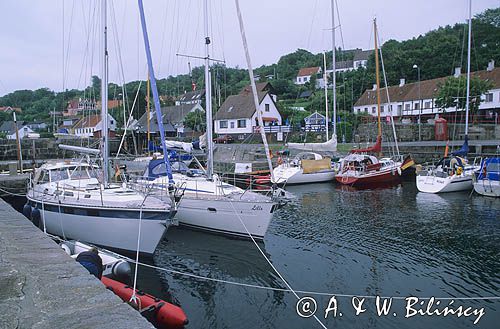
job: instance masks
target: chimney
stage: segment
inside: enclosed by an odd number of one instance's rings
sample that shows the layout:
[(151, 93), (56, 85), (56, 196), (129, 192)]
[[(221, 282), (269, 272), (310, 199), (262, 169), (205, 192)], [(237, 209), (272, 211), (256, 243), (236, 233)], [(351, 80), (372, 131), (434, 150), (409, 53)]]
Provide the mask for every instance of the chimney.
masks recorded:
[(455, 67), (454, 77), (457, 78), (461, 75), (461, 67)]
[(373, 88), (372, 89), (373, 91), (377, 90), (377, 84), (373, 84)]
[(405, 84), (405, 80), (406, 79), (402, 78), (401, 77), (399, 87), (403, 87)]
[(495, 61), (493, 59), (488, 62), (487, 71), (492, 71), (494, 68)]

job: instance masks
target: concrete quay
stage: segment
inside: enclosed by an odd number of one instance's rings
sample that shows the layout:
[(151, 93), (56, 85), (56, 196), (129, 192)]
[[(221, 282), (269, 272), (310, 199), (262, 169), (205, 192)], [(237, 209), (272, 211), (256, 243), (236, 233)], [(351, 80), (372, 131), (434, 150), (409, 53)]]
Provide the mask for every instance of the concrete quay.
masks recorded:
[(154, 328), (150, 323), (131, 307), (124, 303), (85, 269), (64, 253), (62, 249), (22, 215), (14, 210), (10, 205), (0, 199), (0, 329), (18, 328), (22, 329), (97, 328), (107, 329), (124, 328)]

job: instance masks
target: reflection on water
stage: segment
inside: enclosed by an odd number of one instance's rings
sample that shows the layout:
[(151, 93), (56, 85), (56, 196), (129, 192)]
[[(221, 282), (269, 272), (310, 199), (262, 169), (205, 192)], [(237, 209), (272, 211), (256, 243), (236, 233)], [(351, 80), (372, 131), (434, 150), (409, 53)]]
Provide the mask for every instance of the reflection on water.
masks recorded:
[[(477, 196), (469, 193), (427, 194), (418, 192), (413, 181), (383, 189), (351, 189), (326, 183), (322, 184), (286, 187), (293, 197), (288, 205), (276, 212), (264, 242), (259, 245), (266, 255), (296, 290), (328, 292), (334, 294), (437, 297), (457, 297), (500, 296), (500, 199)], [(139, 271), (139, 288), (160, 298), (180, 303), (190, 320), (189, 328), (313, 328), (320, 327), (311, 319), (298, 318), (295, 311), (296, 299), (292, 294), (230, 285), (224, 283), (202, 280), (142, 267)], [(252, 242), (232, 239), (173, 227), (169, 229), (151, 262), (157, 266), (217, 279), (281, 288), (285, 287)], [(497, 328), (500, 320), (500, 300), (455, 300), (455, 305), (484, 307), (486, 314), (476, 326), (471, 319), (452, 317), (423, 317), (404, 319), (404, 302), (395, 300), (394, 308), (402, 313), (397, 316), (377, 317), (373, 300), (366, 302), (366, 312), (355, 317), (349, 298), (338, 297), (339, 307), (344, 317), (323, 320), (328, 327), (355, 328)], [(316, 296), (319, 308), (325, 309), (330, 296)], [(18, 202), (21, 208), (25, 201), (20, 199)]]
[[(288, 205), (275, 214), (264, 244), (259, 245), (295, 289), (359, 295), (465, 297), (500, 295), (500, 219), (500, 200), (459, 193), (438, 195), (418, 193), (413, 182), (404, 182), (391, 188), (372, 190), (359, 190), (339, 188), (332, 184), (322, 184), (286, 187), (294, 196)], [(188, 314), (191, 328), (316, 328), (315, 320), (299, 318), (295, 312), (295, 299), (292, 294), (239, 287), (158, 272), (161, 284), (169, 289)], [(156, 265), (219, 279), (276, 287), (284, 287), (253, 243), (175, 228), (169, 230), (154, 259)], [(377, 317), (373, 303), (369, 304), (365, 316), (354, 316), (349, 299), (340, 297), (339, 304), (345, 310), (343, 318), (325, 320), (328, 327), (357, 328), (419, 328), (428, 327), (451, 328), (473, 326), (470, 319), (451, 317), (444, 318), (428, 317), (405, 319), (403, 315), (395, 317)], [(486, 313), (476, 328), (492, 328), (500, 318), (500, 301), (454, 301), (461, 305), (486, 307)], [(329, 296), (317, 297), (318, 305), (327, 306)], [(404, 309), (402, 302), (394, 302), (402, 314)]]

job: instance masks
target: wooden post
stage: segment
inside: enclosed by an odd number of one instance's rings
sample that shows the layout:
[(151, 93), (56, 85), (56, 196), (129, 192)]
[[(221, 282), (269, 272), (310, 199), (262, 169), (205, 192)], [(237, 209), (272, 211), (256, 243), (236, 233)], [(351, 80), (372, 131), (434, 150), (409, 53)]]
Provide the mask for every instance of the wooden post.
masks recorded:
[(21, 145), (19, 135), (15, 110), (13, 112), (14, 127), (16, 138), (17, 153), (18, 163), (18, 167), (20, 171), (21, 175), (23, 172), (22, 155), (21, 150)]

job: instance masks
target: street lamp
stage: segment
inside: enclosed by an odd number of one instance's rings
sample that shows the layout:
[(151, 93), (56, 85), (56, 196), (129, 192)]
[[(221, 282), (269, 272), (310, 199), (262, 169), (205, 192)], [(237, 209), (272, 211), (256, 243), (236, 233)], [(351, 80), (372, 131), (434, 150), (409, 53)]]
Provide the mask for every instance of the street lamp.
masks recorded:
[(419, 141), (423, 140), (422, 139), (421, 134), (421, 114), (422, 110), (421, 89), (420, 70), (420, 67), (416, 64), (414, 64), (413, 67), (413, 69), (417, 69), (418, 81), (418, 92), (419, 106), (418, 121), (419, 137)]

